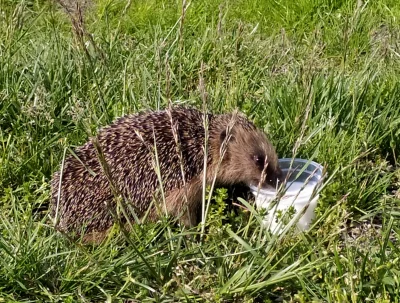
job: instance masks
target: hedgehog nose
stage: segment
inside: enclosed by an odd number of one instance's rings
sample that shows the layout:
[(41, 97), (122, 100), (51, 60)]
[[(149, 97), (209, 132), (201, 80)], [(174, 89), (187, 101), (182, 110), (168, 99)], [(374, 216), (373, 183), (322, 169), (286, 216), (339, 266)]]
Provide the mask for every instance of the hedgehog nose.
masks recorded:
[(271, 186), (276, 187), (279, 182), (279, 179), (277, 178), (272, 178), (268, 180), (270, 185), (273, 185)]
[[(283, 176), (281, 170), (279, 170), (269, 178), (269, 184), (276, 188), (278, 186), (279, 186), (283, 179)], [(268, 180), (268, 177), (267, 178)]]

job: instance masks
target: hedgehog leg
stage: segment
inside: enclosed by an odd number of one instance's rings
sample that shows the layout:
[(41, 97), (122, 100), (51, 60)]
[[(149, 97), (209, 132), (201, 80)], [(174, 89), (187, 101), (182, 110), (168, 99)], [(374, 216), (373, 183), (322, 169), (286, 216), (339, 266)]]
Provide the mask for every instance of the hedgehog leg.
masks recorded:
[(88, 244), (99, 244), (103, 242), (105, 240), (109, 233), (111, 228), (108, 229), (100, 232), (96, 231), (91, 232), (86, 234), (83, 238), (83, 243)]
[(191, 182), (185, 186), (181, 188), (174, 190), (167, 195), (166, 200), (166, 205), (168, 214), (178, 219), (181, 224), (189, 228), (196, 226), (199, 222), (198, 217), (199, 211), (201, 207), (201, 199), (202, 195), (201, 188), (201, 182), (196, 180)]

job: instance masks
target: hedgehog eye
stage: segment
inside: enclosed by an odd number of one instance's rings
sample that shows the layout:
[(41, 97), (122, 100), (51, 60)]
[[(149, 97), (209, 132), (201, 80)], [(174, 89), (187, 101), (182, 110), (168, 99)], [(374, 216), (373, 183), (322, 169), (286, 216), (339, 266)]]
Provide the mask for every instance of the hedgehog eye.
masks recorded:
[(263, 156), (259, 155), (254, 155), (253, 158), (254, 162), (260, 167), (263, 168), (264, 166), (264, 162), (265, 160)]

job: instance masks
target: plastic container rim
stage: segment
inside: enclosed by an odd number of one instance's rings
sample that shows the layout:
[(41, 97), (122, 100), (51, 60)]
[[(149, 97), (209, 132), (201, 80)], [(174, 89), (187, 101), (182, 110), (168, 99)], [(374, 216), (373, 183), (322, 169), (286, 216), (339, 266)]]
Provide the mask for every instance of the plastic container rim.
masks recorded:
[[(296, 158), (281, 158), (277, 160), (279, 161), (277, 162), (290, 162), (293, 160), (292, 168), (295, 162), (300, 163), (298, 162), (305, 164), (309, 163), (308, 166), (312, 165), (315, 166), (315, 169), (311, 170), (308, 169), (308, 167), (303, 171), (305, 172), (309, 172), (310, 174), (315, 171), (316, 171), (315, 175), (318, 179), (318, 181), (320, 180), (322, 176), (323, 166), (320, 164), (314, 161), (304, 159)], [(256, 197), (257, 193), (264, 196), (274, 196), (277, 194), (277, 190), (262, 189), (261, 187), (258, 191), (258, 186), (253, 186), (253, 185), (249, 187), (251, 191)], [(299, 191), (297, 190), (291, 190), (290, 189), (286, 190), (285, 194), (282, 198), (289, 196), (297, 195)], [(302, 195), (309, 196), (309, 194), (304, 192), (303, 192), (303, 189), (301, 193), (299, 193), (299, 197), (304, 196)], [(300, 168), (295, 170), (295, 171), (299, 171), (303, 169), (304, 165)], [(285, 172), (289, 170), (289, 168), (286, 168), (281, 170)], [(317, 172), (320, 171), (320, 173)]]

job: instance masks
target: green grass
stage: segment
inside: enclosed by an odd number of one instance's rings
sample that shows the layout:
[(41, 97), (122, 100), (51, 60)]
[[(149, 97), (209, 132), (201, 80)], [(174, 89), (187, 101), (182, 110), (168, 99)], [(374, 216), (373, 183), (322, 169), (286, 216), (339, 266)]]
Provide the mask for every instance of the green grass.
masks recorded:
[[(400, 302), (400, 251), (399, 246), (400, 220), (400, 85), (398, 79), (400, 68), (400, 5), (395, 0), (361, 1), (260, 1), (216, 1), (202, 0), (190, 2), (183, 16), (181, 1), (99, 0), (87, 11), (83, 36), (73, 29), (70, 18), (53, 3), (40, 0), (0, 0), (0, 302), (83, 302), (135, 300), (139, 302), (268, 302), (281, 298), (287, 302)], [(108, 241), (99, 246), (84, 246), (56, 232), (47, 217), (51, 176), (58, 168), (64, 153), (81, 144), (101, 126), (107, 125), (116, 117), (148, 108), (164, 108), (169, 101), (201, 108), (202, 100), (199, 89), (200, 67), (203, 62), (209, 109), (214, 112), (228, 112), (237, 107), (268, 134), (281, 157), (291, 157), (297, 144), (297, 157), (311, 158), (326, 166), (330, 179), (321, 193), (315, 226), (306, 234), (273, 236), (260, 226), (260, 214), (225, 209), (225, 192), (218, 190), (207, 224), (207, 236), (202, 240), (165, 222), (136, 226), (128, 242), (117, 227)], [(344, 229), (358, 222), (363, 222), (360, 234), (353, 240)], [(368, 227), (367, 222), (379, 223), (379, 228)]]

